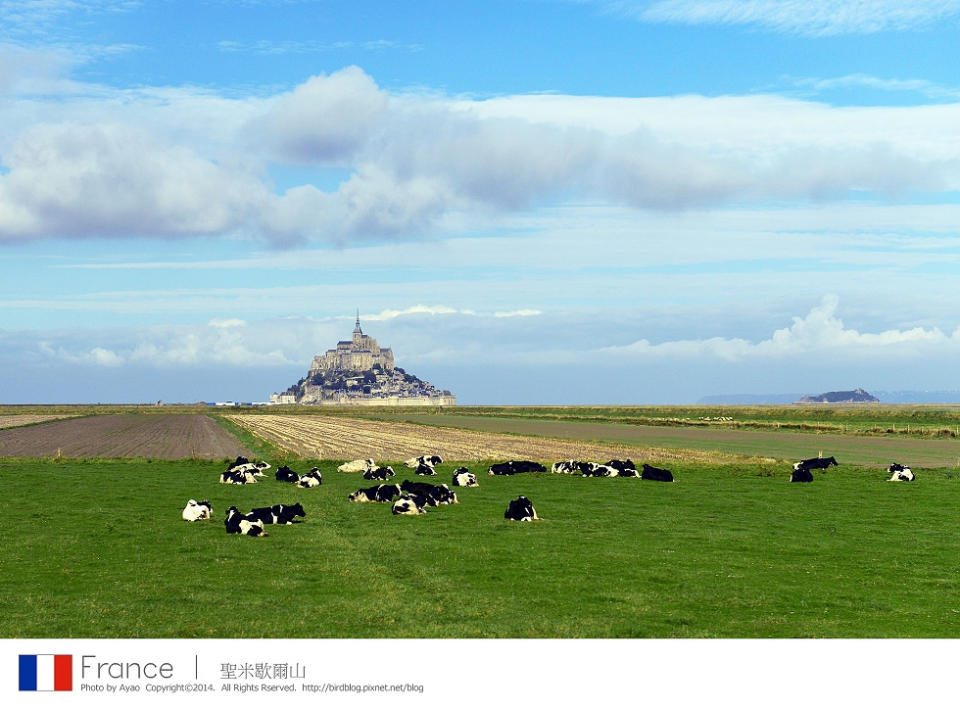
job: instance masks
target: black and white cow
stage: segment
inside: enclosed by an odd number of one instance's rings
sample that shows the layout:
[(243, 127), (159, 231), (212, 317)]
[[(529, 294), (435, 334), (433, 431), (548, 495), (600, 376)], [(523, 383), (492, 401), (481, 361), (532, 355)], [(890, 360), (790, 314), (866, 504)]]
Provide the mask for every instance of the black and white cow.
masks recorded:
[(531, 501), (521, 494), (517, 499), (510, 501), (504, 515), (505, 519), (516, 521), (530, 521), (539, 519), (533, 506)]
[(338, 472), (365, 472), (376, 468), (377, 466), (373, 459), (357, 459), (341, 464), (337, 469)]
[(352, 502), (373, 502), (382, 503), (391, 502), (402, 494), (400, 486), (396, 484), (382, 484), (380, 485), (362, 489), (348, 495), (348, 500)]
[(452, 486), (469, 487), (479, 487), (479, 485), (475, 474), (471, 473), (466, 467), (459, 467), (453, 473), (452, 482)]
[(422, 476), (433, 476), (437, 475), (436, 471), (432, 466), (425, 463), (421, 463), (415, 467), (415, 474)]
[(240, 514), (239, 509), (235, 506), (231, 506), (227, 511), (225, 521), (225, 526), (227, 534), (239, 534), (257, 537), (264, 537), (269, 535), (264, 531), (263, 521), (255, 520), (251, 520)]
[(245, 457), (239, 456), (228, 468), (228, 472), (238, 472), (251, 473), (256, 477), (265, 477), (263, 471), (271, 467), (269, 463), (262, 461), (258, 463), (249, 462)]
[(265, 524), (282, 524), (289, 525), (295, 522), (295, 517), (305, 517), (305, 512), (300, 502), (291, 505), (279, 504), (270, 507), (254, 508), (244, 517), (251, 521), (259, 521)]
[(541, 464), (531, 461), (509, 461), (492, 465), (488, 470), (488, 474), (493, 475), (511, 475), (519, 473), (532, 472), (546, 472), (546, 468)]
[(888, 467), (887, 472), (892, 474), (889, 481), (914, 481), (915, 477), (911, 469), (908, 467), (898, 463), (893, 463)]
[(410, 494), (404, 494), (394, 502), (391, 508), (392, 515), (415, 515), (426, 514), (425, 506), (427, 501), (422, 497)]
[(647, 464), (642, 465), (641, 479), (646, 480), (669, 482), (674, 482), (674, 478), (671, 471), (654, 467)]
[(318, 467), (313, 467), (309, 473), (302, 475), (297, 483), (299, 487), (306, 488), (319, 487), (322, 483), (322, 475)]
[(192, 522), (202, 520), (207, 520), (211, 519), (212, 507), (208, 500), (204, 500), (198, 503), (195, 499), (190, 499), (182, 512), (182, 520)]
[(825, 469), (832, 465), (837, 466), (838, 464), (833, 456), (825, 458), (819, 457), (802, 460), (794, 464), (794, 470), (799, 470), (800, 468), (804, 468), (808, 470), (819, 469)]
[(578, 473), (582, 472), (580, 467), (582, 462), (575, 460), (570, 460), (566, 461), (562, 461), (554, 463), (550, 471), (557, 474), (565, 474)]
[(580, 462), (580, 469), (583, 477), (617, 477), (619, 474), (615, 468), (597, 463), (589, 462)]
[(427, 465), (431, 467), (435, 467), (443, 462), (443, 458), (438, 455), (423, 455), (404, 461), (404, 465), (409, 468), (416, 468), (421, 465)]
[(790, 482), (805, 483), (813, 483), (813, 476), (811, 471), (807, 468), (802, 466), (799, 468), (795, 468), (792, 472)]
[(638, 478), (642, 476), (631, 459), (621, 460), (615, 459), (607, 462), (605, 466), (617, 470), (617, 477), (633, 477)]
[(386, 467), (379, 467), (365, 471), (362, 477), (367, 480), (382, 480), (384, 481), (396, 474), (392, 468), (388, 466)]
[(438, 485), (422, 482), (413, 482), (405, 479), (400, 485), (403, 492), (416, 496), (423, 499), (425, 505), (434, 507), (443, 504), (458, 504), (458, 500), (455, 493), (450, 488), (444, 484)]
[(257, 482), (255, 475), (251, 472), (247, 471), (235, 471), (229, 470), (222, 473), (220, 477), (220, 484), (233, 484), (237, 485), (252, 484)]
[(275, 478), (277, 481), (294, 483), (295, 484), (299, 482), (300, 478), (299, 474), (298, 474), (287, 466), (283, 465), (278, 468), (275, 474)]

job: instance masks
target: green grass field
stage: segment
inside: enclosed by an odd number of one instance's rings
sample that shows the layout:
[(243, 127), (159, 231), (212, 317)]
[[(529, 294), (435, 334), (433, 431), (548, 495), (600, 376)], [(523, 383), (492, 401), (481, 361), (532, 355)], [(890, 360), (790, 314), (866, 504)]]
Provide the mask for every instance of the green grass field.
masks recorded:
[[(306, 491), (270, 479), (251, 486), (219, 485), (220, 462), (0, 460), (6, 511), (0, 546), (0, 637), (560, 637), (960, 637), (960, 474), (950, 469), (916, 469), (916, 483), (888, 483), (876, 468), (833, 467), (809, 485), (788, 484), (788, 464), (675, 465), (676, 484), (538, 474), (490, 478), (485, 464), (467, 463), (479, 475), (481, 488), (457, 491), (462, 503), (410, 518), (392, 516), (387, 505), (349, 503), (347, 493), (369, 485), (356, 474), (336, 474), (334, 463), (323, 462), (324, 486)], [(309, 516), (301, 524), (270, 528), (266, 539), (225, 535), (222, 519), (230, 503), (242, 508), (301, 500)], [(507, 502), (522, 492), (534, 502), (541, 521), (521, 524), (502, 519)], [(211, 522), (183, 523), (179, 512), (190, 497), (211, 499), (215, 516)], [(454, 463), (441, 464), (437, 481), (448, 483)], [(295, 461), (291, 466), (304, 473), (314, 461)]]

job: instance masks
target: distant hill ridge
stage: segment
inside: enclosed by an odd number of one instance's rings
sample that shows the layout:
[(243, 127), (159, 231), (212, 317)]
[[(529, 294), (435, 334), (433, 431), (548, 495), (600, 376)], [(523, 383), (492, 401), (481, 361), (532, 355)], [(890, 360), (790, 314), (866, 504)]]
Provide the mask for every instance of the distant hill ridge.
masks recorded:
[(852, 391), (842, 391), (828, 392), (815, 396), (805, 396), (797, 400), (795, 403), (879, 403), (879, 399), (873, 396), (861, 388), (858, 388)]
[[(954, 390), (894, 390), (890, 391), (876, 391), (875, 395), (885, 404), (955, 404), (960, 403), (960, 391)], [(796, 403), (803, 395), (799, 393), (735, 394), (717, 394), (705, 396), (699, 399), (695, 404), (712, 406), (723, 405), (784, 405)]]

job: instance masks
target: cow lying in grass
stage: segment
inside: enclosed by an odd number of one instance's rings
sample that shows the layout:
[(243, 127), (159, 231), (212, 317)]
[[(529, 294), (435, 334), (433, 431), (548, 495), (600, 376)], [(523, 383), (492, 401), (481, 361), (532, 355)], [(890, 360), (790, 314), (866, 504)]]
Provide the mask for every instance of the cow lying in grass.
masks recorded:
[(533, 472), (546, 472), (546, 468), (541, 464), (531, 461), (506, 461), (508, 462), (494, 464), (488, 468), (488, 475), (513, 475), (518, 473)]
[(443, 459), (438, 455), (422, 455), (405, 461), (404, 460), (404, 465), (409, 468), (417, 468), (421, 465), (426, 465), (433, 468), (442, 463)]
[(275, 472), (275, 479), (282, 482), (299, 483), (300, 477), (297, 473), (284, 464)]
[(235, 506), (231, 506), (227, 511), (225, 521), (225, 526), (227, 534), (238, 534), (256, 537), (264, 537), (269, 535), (264, 530), (263, 522), (258, 520), (251, 520), (240, 514), (239, 509)]
[(379, 467), (365, 471), (362, 477), (367, 480), (380, 480), (385, 481), (389, 478), (395, 475), (393, 468), (388, 466), (386, 467)]
[(236, 460), (232, 463), (228, 469), (229, 472), (247, 472), (251, 473), (256, 477), (265, 477), (264, 470), (268, 469), (272, 466), (264, 461), (257, 463), (252, 463), (246, 457), (238, 456)]
[(404, 494), (394, 502), (391, 508), (392, 515), (415, 515), (426, 514), (425, 508), (427, 503), (424, 497), (411, 494)]
[(654, 467), (643, 463), (640, 477), (644, 480), (649, 480), (667, 482), (674, 482), (674, 478), (671, 471)]
[(589, 462), (580, 462), (580, 470), (583, 477), (618, 477), (619, 473), (615, 468), (597, 463)]
[(892, 474), (889, 481), (914, 481), (915, 477), (911, 469), (898, 463), (893, 463), (888, 467), (887, 472)]
[(308, 473), (302, 475), (297, 483), (299, 487), (306, 488), (319, 487), (322, 483), (322, 477), (319, 468), (315, 467)]
[(516, 521), (531, 521), (539, 519), (533, 506), (531, 501), (521, 494), (517, 499), (510, 501), (504, 515), (505, 519)]
[(305, 517), (305, 512), (300, 502), (291, 505), (279, 504), (270, 507), (254, 508), (244, 517), (251, 521), (259, 521), (265, 524), (280, 524), (289, 525), (295, 522), (295, 517)]
[(628, 459), (625, 460), (613, 459), (604, 464), (608, 468), (614, 469), (617, 473), (616, 477), (623, 477), (638, 478), (642, 477), (641, 473), (637, 470), (635, 465), (632, 460)]
[(337, 472), (365, 472), (373, 469), (377, 467), (373, 459), (356, 459), (358, 460), (349, 461), (342, 464), (337, 468)]
[(372, 502), (383, 503), (390, 502), (402, 494), (400, 486), (396, 484), (382, 484), (380, 485), (361, 489), (348, 495), (348, 500), (352, 502)]
[(443, 504), (458, 504), (456, 493), (452, 492), (448, 486), (444, 484), (438, 485), (422, 482), (415, 482), (404, 480), (400, 485), (401, 491), (420, 497), (422, 497), (426, 506), (437, 506)]
[(220, 484), (232, 484), (237, 485), (252, 484), (257, 482), (256, 476), (251, 471), (235, 471), (229, 470), (222, 473), (220, 477)]
[(415, 475), (426, 476), (433, 476), (437, 475), (436, 470), (430, 465), (425, 463), (421, 463), (416, 466), (415, 471)]
[(459, 467), (453, 473), (452, 482), (452, 486), (469, 487), (479, 487), (479, 485), (475, 474), (471, 473), (466, 467)]
[(207, 520), (211, 518), (212, 508), (211, 504), (206, 500), (199, 502), (193, 499), (190, 499), (182, 512), (182, 519), (190, 522), (202, 520)]

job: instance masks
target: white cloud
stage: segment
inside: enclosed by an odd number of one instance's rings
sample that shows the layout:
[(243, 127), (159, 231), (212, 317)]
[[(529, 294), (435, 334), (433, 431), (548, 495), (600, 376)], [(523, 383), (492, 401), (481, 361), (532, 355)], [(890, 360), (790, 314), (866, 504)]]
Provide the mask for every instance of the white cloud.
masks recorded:
[(458, 309), (447, 306), (436, 306), (416, 305), (400, 310), (384, 310), (374, 314), (363, 314), (360, 320), (367, 321), (385, 321), (412, 315), (448, 315), (460, 313)]
[(493, 316), (497, 318), (528, 317), (537, 316), (542, 314), (542, 311), (534, 309), (519, 309), (521, 310), (507, 311), (499, 311), (494, 313)]
[(942, 86), (930, 81), (922, 79), (899, 79), (883, 78), (860, 73), (856, 73), (832, 78), (816, 78), (810, 77), (793, 80), (794, 86), (808, 88), (818, 92), (855, 87), (862, 87), (890, 92), (914, 92), (932, 98), (956, 101), (960, 98), (960, 90)]
[(207, 323), (210, 327), (227, 329), (243, 327), (247, 325), (246, 321), (238, 318), (214, 318)]
[[(339, 245), (394, 238), (405, 240), (460, 233), (482, 222), (524, 212), (545, 203), (589, 200), (647, 210), (672, 212), (755, 201), (829, 200), (864, 191), (892, 196), (960, 189), (960, 104), (897, 108), (840, 108), (771, 96), (705, 98), (700, 96), (640, 99), (563, 96), (511, 96), (479, 101), (387, 92), (359, 68), (313, 77), (287, 93), (231, 99), (186, 89), (117, 90), (79, 85), (73, 93), (37, 97), (17, 94), (0, 106), (0, 161), (0, 241), (63, 237), (137, 236), (190, 237), (198, 235), (254, 237), (289, 246), (306, 241)], [(348, 175), (333, 189), (306, 180), (281, 192), (273, 188), (267, 174), (289, 168), (300, 170), (336, 168)]]
[(837, 312), (839, 300), (835, 295), (828, 295), (804, 317), (794, 317), (792, 326), (776, 330), (769, 339), (753, 342), (744, 339), (716, 337), (702, 340), (681, 340), (654, 344), (644, 339), (626, 346), (602, 348), (598, 353), (604, 354), (645, 358), (650, 357), (714, 358), (732, 362), (748, 359), (783, 359), (812, 356), (840, 359), (861, 358), (865, 361), (877, 357), (891, 357), (907, 360), (918, 358), (925, 347), (946, 348), (951, 352), (960, 352), (960, 327), (949, 337), (938, 328), (926, 329), (917, 327), (906, 330), (888, 330), (877, 333), (864, 333), (845, 327)]
[(913, 0), (906, 2), (899, 0), (657, 0), (651, 4), (627, 0), (599, 0), (609, 8), (651, 22), (671, 22), (689, 24), (711, 24), (756, 26), (770, 30), (817, 37), (850, 34), (868, 34), (885, 31), (898, 31), (927, 28), (935, 23), (952, 20), (960, 16), (960, 3), (955, 0)]

